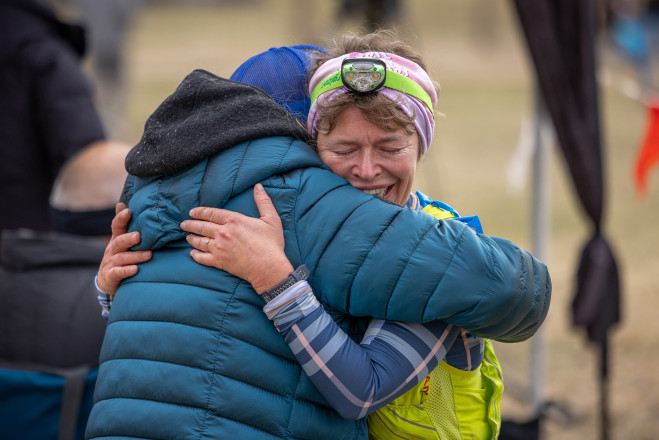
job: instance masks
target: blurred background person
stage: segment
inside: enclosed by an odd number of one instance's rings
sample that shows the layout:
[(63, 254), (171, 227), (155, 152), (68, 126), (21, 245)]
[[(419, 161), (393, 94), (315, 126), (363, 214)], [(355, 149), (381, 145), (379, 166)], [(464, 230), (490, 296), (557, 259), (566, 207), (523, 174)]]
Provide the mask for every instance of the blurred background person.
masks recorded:
[(48, 205), (48, 201), (54, 179), (63, 163), (85, 147), (105, 138), (104, 126), (94, 106), (91, 86), (81, 69), (80, 61), (85, 51), (85, 35), (82, 27), (60, 21), (46, 2), (34, 0), (3, 0), (0, 4), (0, 39), (4, 42), (0, 48), (0, 161), (0, 204), (5, 208), (0, 220), (0, 230), (23, 227), (39, 230), (52, 230), (52, 225)]
[[(658, 84), (655, 78), (654, 65), (657, 58), (657, 52), (659, 40), (659, 3), (655, 0), (602, 0), (600, 4), (603, 23), (603, 32), (609, 37), (603, 42), (611, 43), (613, 52), (619, 55), (622, 61), (629, 63), (635, 73), (636, 89), (631, 95), (640, 100), (656, 97)], [(630, 93), (628, 84), (626, 93)]]
[(50, 439), (82, 439), (91, 406), (100, 349), (107, 321), (101, 317), (95, 291), (94, 277), (110, 235), (110, 226), (126, 175), (124, 161), (130, 146), (113, 142), (99, 142), (85, 149), (66, 163), (55, 181), (51, 199), (55, 231), (42, 231), (30, 229), (3, 230), (0, 245), (0, 378), (0, 436), (3, 440)]

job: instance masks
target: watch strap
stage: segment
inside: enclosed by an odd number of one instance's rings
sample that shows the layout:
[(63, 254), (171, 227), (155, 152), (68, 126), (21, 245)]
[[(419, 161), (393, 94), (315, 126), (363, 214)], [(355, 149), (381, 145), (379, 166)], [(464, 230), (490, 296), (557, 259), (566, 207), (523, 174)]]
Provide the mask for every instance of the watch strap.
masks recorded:
[(306, 280), (308, 279), (310, 272), (307, 266), (303, 264), (296, 269), (282, 282), (273, 288), (266, 291), (261, 294), (261, 298), (267, 303), (271, 301), (292, 286), (299, 281)]

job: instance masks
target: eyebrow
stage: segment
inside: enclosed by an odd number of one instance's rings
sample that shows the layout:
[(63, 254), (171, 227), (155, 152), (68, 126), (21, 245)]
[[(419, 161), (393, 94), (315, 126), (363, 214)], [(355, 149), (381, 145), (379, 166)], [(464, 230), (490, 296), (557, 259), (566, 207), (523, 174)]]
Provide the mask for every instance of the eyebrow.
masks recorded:
[[(394, 135), (387, 136), (377, 139), (375, 143), (376, 145), (379, 144), (394, 142), (399, 141), (407, 141), (406, 136), (394, 134)], [(344, 139), (335, 140), (330, 143), (325, 143), (329, 147), (330, 145), (347, 146), (353, 146), (359, 143), (349, 138)], [(406, 142), (405, 146), (406, 145), (410, 142)]]

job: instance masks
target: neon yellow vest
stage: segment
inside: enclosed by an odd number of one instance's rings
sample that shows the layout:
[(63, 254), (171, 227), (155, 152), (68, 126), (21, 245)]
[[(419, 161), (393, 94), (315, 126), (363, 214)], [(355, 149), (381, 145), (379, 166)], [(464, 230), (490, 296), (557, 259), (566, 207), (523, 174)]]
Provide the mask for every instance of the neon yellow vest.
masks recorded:
[[(369, 438), (386, 440), (417, 439), (466, 440), (497, 439), (501, 425), (500, 410), (501, 399), (503, 392), (503, 380), (500, 366), (495, 354), (490, 340), (485, 340), (483, 361), (479, 367), (472, 371), (464, 371), (453, 367), (442, 361), (424, 381), (384, 407), (368, 416)], [(453, 213), (428, 204), (422, 211), (441, 219), (455, 218)]]

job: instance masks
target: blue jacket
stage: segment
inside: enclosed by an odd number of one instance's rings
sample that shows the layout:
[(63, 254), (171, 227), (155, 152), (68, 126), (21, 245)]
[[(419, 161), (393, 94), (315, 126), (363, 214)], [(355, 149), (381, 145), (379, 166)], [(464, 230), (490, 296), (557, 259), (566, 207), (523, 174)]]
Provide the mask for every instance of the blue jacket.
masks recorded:
[[(123, 283), (115, 298), (102, 350), (94, 407), (87, 427), (87, 438), (218, 439), (367, 439), (366, 421), (343, 420), (316, 391), (277, 331), (261, 310), (263, 303), (248, 283), (216, 269), (196, 264), (189, 255), (190, 248), (179, 225), (192, 207), (212, 205), (258, 217), (251, 188), (261, 181), (282, 218), (287, 255), (293, 265), (308, 264), (313, 290), (339, 324), (353, 336), (360, 339), (368, 316), (405, 321), (444, 320), (466, 328), (481, 336), (516, 342), (531, 337), (546, 316), (551, 288), (546, 266), (508, 241), (477, 234), (460, 221), (438, 221), (426, 214), (408, 210), (361, 192), (325, 168), (313, 150), (301, 140), (305, 134), (292, 126), (290, 117), (259, 90), (195, 70), (147, 121), (144, 137), (128, 157), (127, 166), (131, 173), (124, 192), (133, 216), (131, 229), (142, 232), (141, 248), (155, 249), (152, 260), (140, 266), (139, 273)], [(271, 135), (251, 137), (243, 131)], [(225, 137), (243, 140), (236, 145)]]

